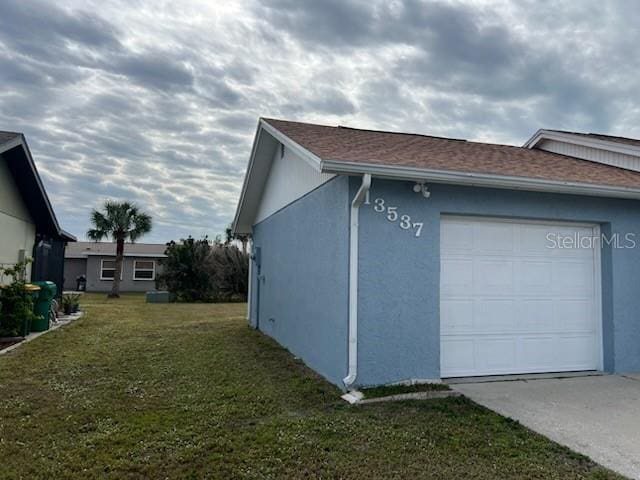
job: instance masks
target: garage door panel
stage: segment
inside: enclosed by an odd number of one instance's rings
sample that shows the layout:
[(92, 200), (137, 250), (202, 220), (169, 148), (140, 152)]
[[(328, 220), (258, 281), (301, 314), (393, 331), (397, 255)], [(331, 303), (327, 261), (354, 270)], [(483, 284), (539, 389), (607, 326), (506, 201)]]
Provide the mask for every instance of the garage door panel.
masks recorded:
[(557, 339), (552, 336), (526, 336), (521, 339), (521, 347), (519, 353), (519, 360), (518, 364), (522, 366), (526, 366), (533, 371), (550, 371), (557, 361), (555, 353), (557, 349)]
[(552, 264), (552, 280), (553, 290), (564, 295), (589, 295), (593, 294), (593, 262), (557, 261)]
[(477, 294), (494, 294), (509, 295), (513, 289), (514, 285), (513, 270), (513, 262), (510, 260), (501, 260), (489, 258), (476, 258), (473, 261), (473, 292)]
[(457, 338), (455, 339), (444, 339), (441, 348), (441, 369), (452, 372), (452, 375), (465, 375), (467, 372), (475, 369), (474, 338)]
[(450, 332), (458, 332), (460, 333), (473, 331), (473, 316), (474, 301), (470, 299), (468, 300), (450, 300), (446, 301), (441, 304), (441, 320), (442, 328)]
[(473, 249), (473, 225), (471, 222), (453, 221), (446, 228), (442, 230), (441, 241), (441, 250), (452, 253), (470, 253)]
[(479, 299), (474, 302), (473, 321), (473, 333), (498, 333), (514, 331), (517, 327), (517, 318), (516, 303), (510, 299)]
[(474, 253), (513, 253), (514, 249), (514, 229), (513, 225), (506, 223), (485, 224), (481, 225), (474, 222), (473, 235), (473, 249)]
[(586, 298), (582, 299), (577, 299), (559, 300), (554, 303), (554, 325), (565, 331), (572, 331), (577, 332), (581, 331), (590, 333), (595, 332), (597, 326), (595, 320), (595, 316), (593, 310), (593, 299)]
[(595, 360), (594, 350), (594, 336), (589, 334), (582, 335), (565, 335), (559, 336), (558, 360), (560, 365), (564, 365), (568, 369), (582, 369), (587, 368), (592, 365)]
[(441, 273), (441, 291), (446, 295), (455, 295), (463, 292), (467, 292), (467, 294), (473, 290), (473, 258), (451, 258), (442, 264)]
[[(451, 219), (444, 217), (441, 224), (441, 371), (443, 377), (597, 369), (600, 365), (600, 333), (595, 274), (595, 262), (598, 257), (593, 249), (551, 249), (548, 234), (579, 237), (592, 237), (593, 228), (588, 227), (483, 219)], [(459, 239), (456, 235), (465, 235), (472, 238)]]
[(512, 337), (480, 337), (476, 339), (477, 346), (476, 349), (476, 368), (488, 371), (506, 371), (511, 369), (516, 362), (517, 354), (517, 350), (516, 339)]
[(556, 320), (554, 316), (554, 301), (550, 299), (526, 299), (521, 301), (518, 313), (519, 329), (524, 332), (536, 333), (547, 332), (554, 329), (554, 325), (556, 325)]
[(518, 241), (516, 249), (516, 253), (531, 256), (541, 256), (545, 257), (549, 256), (551, 243), (549, 237), (549, 228), (543, 225), (525, 224), (518, 229)]
[(552, 276), (550, 268), (552, 262), (541, 260), (525, 260), (517, 262), (514, 269), (515, 287), (517, 293), (525, 295), (550, 295), (552, 292)]

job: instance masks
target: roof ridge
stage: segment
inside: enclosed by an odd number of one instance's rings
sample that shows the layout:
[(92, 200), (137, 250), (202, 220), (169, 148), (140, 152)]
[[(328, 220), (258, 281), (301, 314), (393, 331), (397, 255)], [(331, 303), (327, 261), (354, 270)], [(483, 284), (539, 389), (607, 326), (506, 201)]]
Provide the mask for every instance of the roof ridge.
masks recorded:
[(363, 128), (353, 127), (341, 125), (329, 125), (316, 123), (295, 121), (293, 120), (287, 120), (265, 117), (261, 117), (262, 120), (288, 123), (294, 124), (314, 126), (335, 129), (340, 129), (358, 131), (399, 135), (414, 136), (424, 137), (445, 140), (464, 142), (468, 142), (468, 140), (464, 139), (448, 137), (419, 133), (406, 132)]
[(379, 133), (412, 136), (416, 136), (446, 140), (463, 142), (467, 142), (469, 140), (465, 139), (439, 136), (427, 134), (406, 132), (401, 132), (384, 130), (370, 129), (361, 128), (339, 125), (336, 127), (330, 127), (333, 128), (344, 129), (348, 130), (363, 131)]

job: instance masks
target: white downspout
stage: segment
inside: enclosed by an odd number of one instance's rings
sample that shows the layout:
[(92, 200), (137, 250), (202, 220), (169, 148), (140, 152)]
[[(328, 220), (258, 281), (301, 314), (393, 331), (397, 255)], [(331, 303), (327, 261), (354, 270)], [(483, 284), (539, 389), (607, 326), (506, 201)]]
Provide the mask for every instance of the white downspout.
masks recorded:
[(253, 256), (251, 253), (249, 256), (248, 274), (247, 297), (247, 310), (246, 319), (249, 324), (251, 321), (251, 313), (252, 303), (251, 299), (252, 291), (252, 270)]
[(342, 380), (348, 389), (355, 382), (357, 375), (357, 346), (358, 306), (358, 253), (359, 231), (359, 209), (367, 196), (371, 183), (371, 174), (364, 174), (362, 178), (362, 184), (351, 202), (350, 223), (349, 266), (349, 301), (348, 324), (348, 375)]

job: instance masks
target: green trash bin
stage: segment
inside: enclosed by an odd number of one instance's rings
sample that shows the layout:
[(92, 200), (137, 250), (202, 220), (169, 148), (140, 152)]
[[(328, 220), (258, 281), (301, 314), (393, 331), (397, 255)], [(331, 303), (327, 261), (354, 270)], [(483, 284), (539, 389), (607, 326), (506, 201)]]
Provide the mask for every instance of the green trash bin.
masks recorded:
[(38, 332), (44, 331), (49, 329), (49, 313), (51, 308), (51, 304), (57, 292), (57, 288), (54, 282), (48, 281), (36, 281), (31, 283), (38, 286), (41, 288), (37, 299), (34, 302), (34, 313), (38, 318), (31, 323), (31, 331)]

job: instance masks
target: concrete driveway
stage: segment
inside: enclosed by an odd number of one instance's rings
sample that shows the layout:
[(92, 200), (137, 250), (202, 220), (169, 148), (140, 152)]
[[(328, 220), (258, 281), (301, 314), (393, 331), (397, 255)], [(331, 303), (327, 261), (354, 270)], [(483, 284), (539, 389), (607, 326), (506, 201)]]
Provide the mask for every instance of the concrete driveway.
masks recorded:
[(456, 384), (451, 387), (480, 404), (513, 419), (553, 440), (587, 456), (602, 465), (629, 477), (640, 480), (640, 374), (622, 375), (585, 376), (559, 379), (553, 378)]

